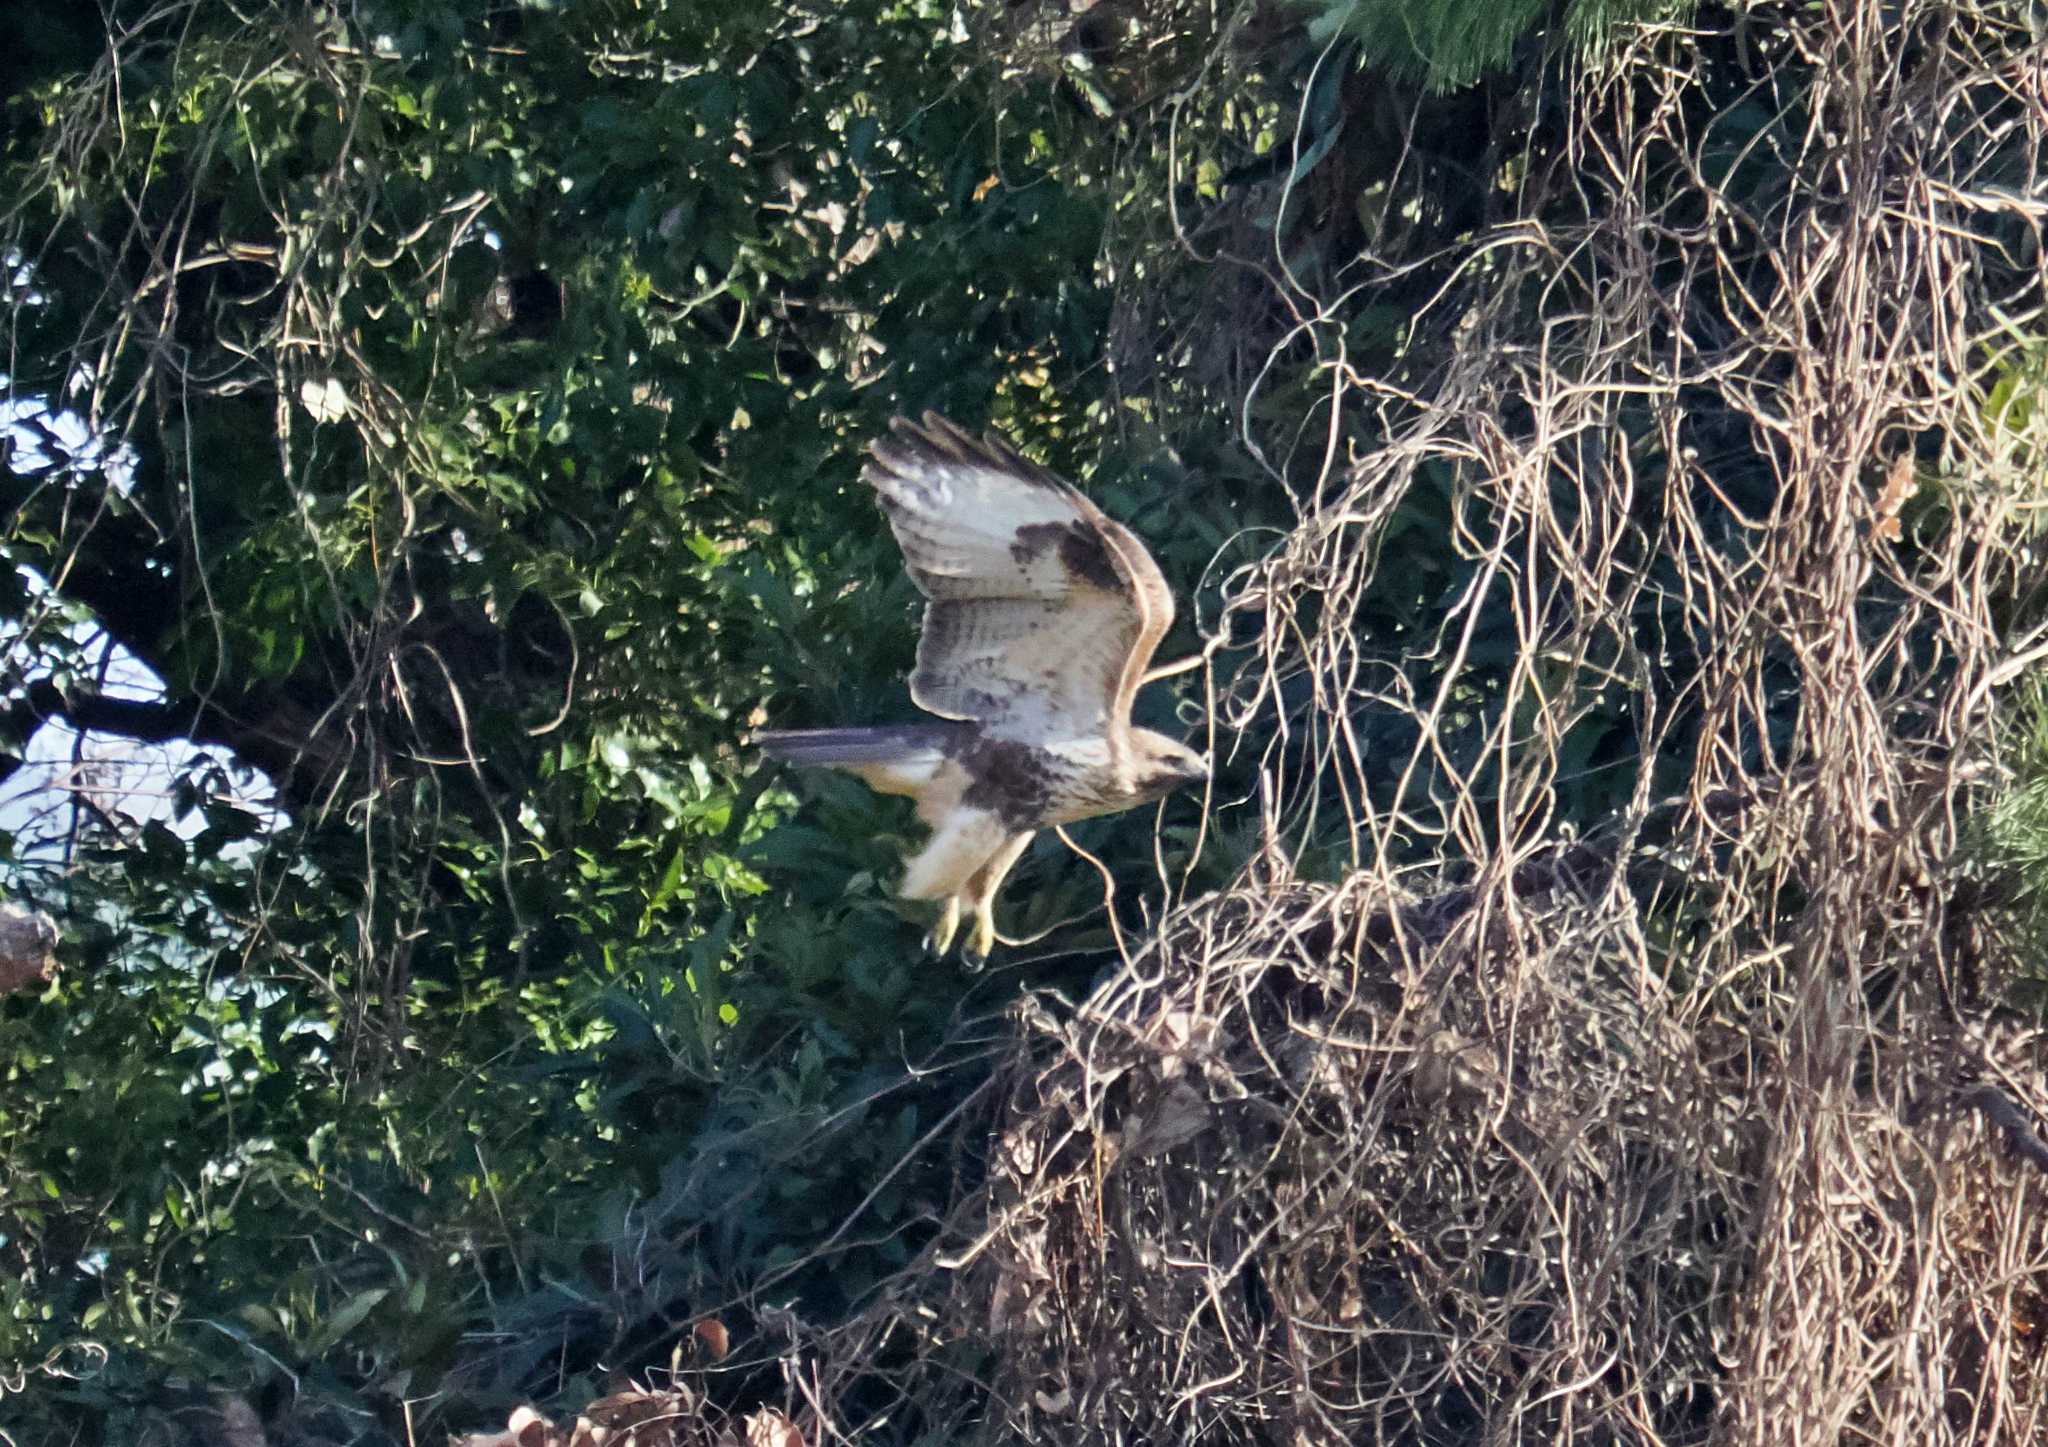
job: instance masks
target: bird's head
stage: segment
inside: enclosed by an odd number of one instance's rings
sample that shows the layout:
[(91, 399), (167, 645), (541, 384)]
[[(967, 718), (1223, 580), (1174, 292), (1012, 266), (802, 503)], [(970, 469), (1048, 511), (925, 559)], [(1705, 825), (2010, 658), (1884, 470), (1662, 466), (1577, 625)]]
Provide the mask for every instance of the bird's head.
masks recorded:
[(1133, 791), (1138, 801), (1158, 799), (1184, 786), (1205, 781), (1210, 773), (1209, 759), (1180, 742), (1151, 730), (1136, 729), (1132, 731), (1133, 757)]

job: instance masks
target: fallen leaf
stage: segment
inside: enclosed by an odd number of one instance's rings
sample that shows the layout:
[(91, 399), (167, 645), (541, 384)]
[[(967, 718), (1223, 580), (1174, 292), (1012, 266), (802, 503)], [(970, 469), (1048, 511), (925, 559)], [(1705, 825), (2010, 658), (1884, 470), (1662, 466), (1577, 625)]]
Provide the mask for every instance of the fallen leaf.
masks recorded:
[(765, 1408), (746, 1418), (748, 1447), (805, 1447), (804, 1438), (794, 1423), (782, 1413), (772, 1408)]
[(1904, 505), (1918, 488), (1913, 472), (1913, 456), (1909, 451), (1900, 453), (1891, 463), (1885, 484), (1875, 504), (1876, 520), (1873, 531), (1878, 538), (1895, 543), (1902, 539), (1903, 531), (1899, 516)]

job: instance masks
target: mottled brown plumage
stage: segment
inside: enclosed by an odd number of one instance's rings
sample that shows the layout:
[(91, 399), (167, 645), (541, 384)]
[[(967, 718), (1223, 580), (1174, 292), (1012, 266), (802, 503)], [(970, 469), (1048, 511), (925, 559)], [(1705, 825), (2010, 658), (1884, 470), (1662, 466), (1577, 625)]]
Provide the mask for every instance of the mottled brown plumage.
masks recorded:
[(928, 600), (911, 686), (913, 701), (947, 723), (764, 733), (758, 739), (768, 754), (795, 764), (843, 767), (879, 791), (913, 796), (933, 838), (909, 864), (901, 894), (944, 902), (932, 943), (943, 953), (965, 907), (976, 917), (967, 956), (978, 960), (993, 946), (993, 897), (1037, 829), (1129, 808), (1206, 776), (1206, 762), (1179, 742), (1130, 724), (1133, 701), (1175, 613), (1171, 591), (1143, 544), (1065, 481), (1032, 463), (997, 436), (974, 437), (930, 412), (921, 424), (899, 418), (874, 446), (863, 478), (876, 490), (913, 580)]

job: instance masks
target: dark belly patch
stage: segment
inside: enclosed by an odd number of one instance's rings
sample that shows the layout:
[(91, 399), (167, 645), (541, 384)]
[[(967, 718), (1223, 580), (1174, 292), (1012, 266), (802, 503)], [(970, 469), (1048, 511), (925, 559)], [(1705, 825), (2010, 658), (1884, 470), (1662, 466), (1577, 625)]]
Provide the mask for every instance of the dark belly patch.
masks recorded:
[(970, 781), (962, 795), (962, 804), (996, 814), (1007, 825), (1016, 829), (1034, 828), (1043, 820), (1052, 794), (1053, 780), (1045, 752), (1031, 745), (978, 733), (949, 742), (947, 752), (962, 766)]

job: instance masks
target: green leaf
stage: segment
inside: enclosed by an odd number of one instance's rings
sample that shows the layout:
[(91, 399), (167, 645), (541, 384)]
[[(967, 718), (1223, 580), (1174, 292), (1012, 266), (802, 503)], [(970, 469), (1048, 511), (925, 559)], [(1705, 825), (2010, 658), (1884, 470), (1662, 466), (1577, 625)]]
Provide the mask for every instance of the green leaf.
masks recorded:
[(357, 1293), (327, 1315), (308, 1342), (304, 1352), (309, 1360), (319, 1360), (362, 1324), (369, 1315), (389, 1294), (390, 1287), (376, 1287)]

